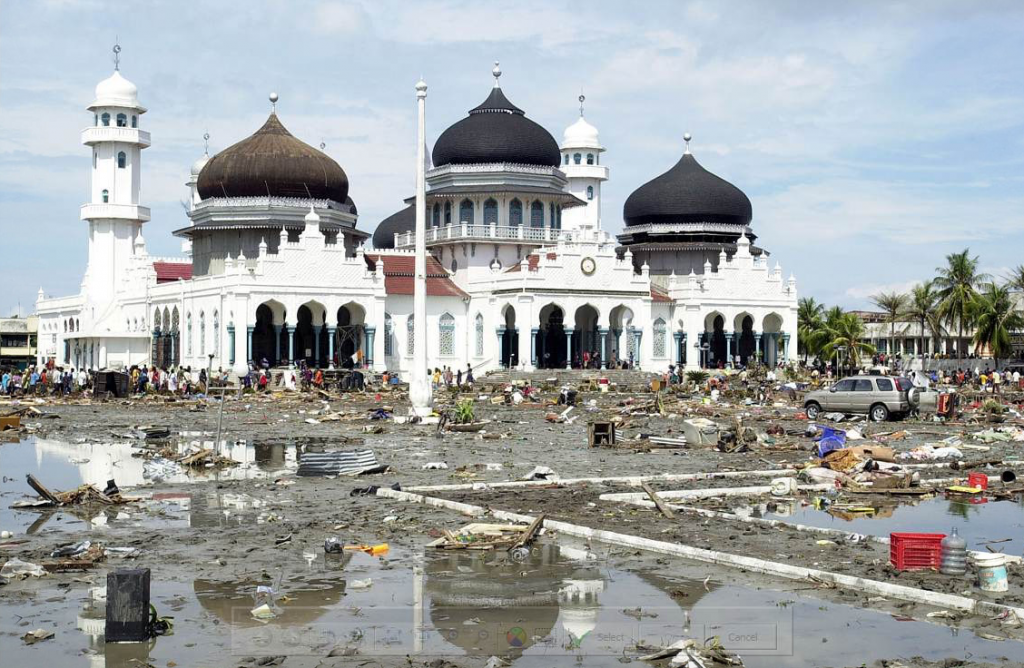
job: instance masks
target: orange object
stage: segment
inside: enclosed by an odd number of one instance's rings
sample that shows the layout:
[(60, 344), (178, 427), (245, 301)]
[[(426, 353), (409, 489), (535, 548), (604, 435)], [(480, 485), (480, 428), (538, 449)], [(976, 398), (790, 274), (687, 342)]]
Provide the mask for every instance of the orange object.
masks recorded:
[(389, 551), (389, 545), (386, 543), (382, 544), (374, 545), (373, 546), (364, 544), (358, 545), (348, 545), (344, 546), (344, 550), (355, 551), (361, 551), (371, 555), (372, 556), (379, 556), (385, 554)]
[(983, 490), (987, 490), (988, 486), (988, 476), (983, 473), (969, 473), (968, 478), (968, 487), (977, 488)]

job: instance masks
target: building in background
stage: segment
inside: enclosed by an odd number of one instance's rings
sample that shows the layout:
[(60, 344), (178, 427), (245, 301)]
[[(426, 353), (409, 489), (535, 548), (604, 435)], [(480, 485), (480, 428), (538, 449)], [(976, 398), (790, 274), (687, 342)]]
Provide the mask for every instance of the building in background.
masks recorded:
[(38, 319), (35, 315), (23, 318), (19, 317), (5, 318), (0, 318), (0, 369), (8, 369), (13, 368), (22, 369), (36, 361), (38, 340)]

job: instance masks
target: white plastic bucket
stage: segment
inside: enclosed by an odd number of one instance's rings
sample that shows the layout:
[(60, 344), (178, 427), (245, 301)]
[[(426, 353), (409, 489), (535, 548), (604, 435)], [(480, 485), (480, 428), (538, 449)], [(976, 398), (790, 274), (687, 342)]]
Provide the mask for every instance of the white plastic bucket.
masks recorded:
[(1004, 555), (995, 553), (991, 554), (979, 553), (974, 556), (974, 562), (978, 569), (981, 590), (993, 592), (1008, 592), (1008, 581)]
[(797, 493), (798, 489), (798, 484), (796, 478), (778, 478), (771, 481), (770, 485), (771, 489), (771, 494), (775, 496), (785, 496)]

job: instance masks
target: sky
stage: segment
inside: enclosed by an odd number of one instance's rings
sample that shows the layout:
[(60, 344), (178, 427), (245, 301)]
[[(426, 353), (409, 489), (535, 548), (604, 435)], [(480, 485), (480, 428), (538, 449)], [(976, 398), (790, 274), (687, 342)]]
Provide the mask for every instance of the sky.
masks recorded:
[(622, 204), (633, 190), (671, 167), (683, 152), (683, 134), (692, 133), (691, 151), (706, 168), (740, 187), (752, 200), (757, 241), (798, 281), (799, 295), (850, 308), (864, 308), (879, 290), (903, 289), (932, 276), (945, 255), (969, 247), (985, 271), (1000, 277), (1024, 258), (1024, 4), (1014, 0), (826, 3), (785, 1), (593, 2), (426, 0), (420, 2), (285, 0), (203, 3), (157, 0), (6, 0), (0, 8), (0, 314), (31, 313), (40, 286), (51, 297), (77, 293), (87, 260), (87, 223), (77, 217), (90, 189), (90, 151), (80, 143), (95, 85), (113, 72), (111, 46), (121, 43), (121, 73), (136, 84), (154, 145), (143, 152), (142, 197), (153, 213), (144, 230), (150, 255), (180, 256), (180, 241), (170, 232), (187, 224), (183, 204), (190, 165), (202, 154), (206, 131), (214, 153), (258, 130), (269, 112), (268, 93), (279, 93), (278, 115), (294, 135), (314, 146), (322, 142), (348, 175), (361, 229), (370, 232), (414, 192), (416, 80), (426, 80), (428, 143), (488, 95), (493, 61), (500, 61), (505, 95), (560, 141), (563, 129), (576, 120), (580, 90), (586, 95), (586, 118), (599, 129), (611, 177), (603, 189), (603, 225), (612, 234), (622, 229)]

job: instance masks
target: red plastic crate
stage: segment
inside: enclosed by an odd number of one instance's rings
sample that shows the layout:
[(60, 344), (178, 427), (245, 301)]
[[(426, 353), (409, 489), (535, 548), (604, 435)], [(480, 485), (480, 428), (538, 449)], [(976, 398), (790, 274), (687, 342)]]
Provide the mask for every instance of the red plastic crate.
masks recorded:
[(890, 533), (890, 563), (899, 570), (917, 570), (933, 568), (938, 569), (941, 564), (941, 541), (945, 538), (945, 534), (915, 533)]
[(983, 490), (988, 490), (988, 476), (983, 473), (969, 473), (968, 478), (968, 487), (979, 488)]

